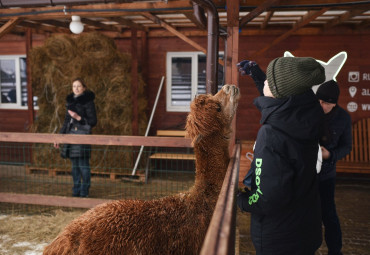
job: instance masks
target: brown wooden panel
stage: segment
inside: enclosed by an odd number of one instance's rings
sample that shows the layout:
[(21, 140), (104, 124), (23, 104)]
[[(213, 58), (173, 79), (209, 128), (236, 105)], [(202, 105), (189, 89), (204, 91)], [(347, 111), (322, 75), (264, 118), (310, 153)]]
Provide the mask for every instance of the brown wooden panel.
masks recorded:
[[(370, 81), (362, 81), (357, 84), (348, 83), (348, 72), (357, 70), (366, 74), (370, 68), (370, 53), (366, 47), (370, 39), (370, 35), (338, 35), (322, 34), (320, 35), (293, 35), (273, 47), (254, 59), (264, 71), (272, 59), (283, 56), (284, 52), (289, 49), (297, 57), (311, 56), (324, 61), (328, 60), (340, 51), (347, 51), (348, 58), (337, 78), (341, 91), (339, 105), (346, 109), (348, 102), (354, 101), (359, 104), (359, 110), (350, 113), (353, 122), (370, 117), (370, 111), (361, 110), (360, 104), (367, 104), (370, 98), (359, 94), (360, 88), (369, 88)], [(148, 36), (147, 41), (147, 58), (141, 63), (147, 67), (147, 82), (146, 91), (148, 98), (147, 114), (150, 115), (162, 76), (166, 74), (166, 53), (170, 51), (194, 51), (193, 47), (176, 37), (155, 38)], [(259, 95), (252, 79), (248, 76), (239, 76), (239, 87), (241, 91), (241, 97), (237, 114), (236, 125), (236, 138), (243, 140), (255, 140), (259, 127), (260, 114), (253, 104), (253, 99)], [(185, 124), (187, 113), (180, 113), (166, 112), (166, 91), (164, 86), (161, 94), (151, 128), (150, 134), (154, 135), (157, 129), (171, 129), (183, 128)], [(249, 59), (253, 53), (264, 47), (279, 36), (281, 31), (275, 34), (263, 35), (245, 35), (239, 37), (238, 61)], [(22, 113), (17, 117), (13, 110), (0, 109), (0, 131), (11, 131), (22, 132), (26, 130), (27, 122), (27, 116)], [(0, 42), (0, 55), (19, 54), (25, 54), (25, 37), (10, 35), (5, 35)], [(116, 39), (118, 49), (129, 54), (131, 45), (130, 38), (124, 39)], [(45, 36), (33, 34), (33, 47), (42, 46)], [(192, 36), (192, 40), (205, 47), (207, 40), (206, 36)], [(351, 85), (357, 85), (358, 92), (355, 98), (350, 97), (348, 90)], [(141, 41), (138, 39), (138, 51), (141, 51)], [(10, 123), (3, 124), (4, 119)]]

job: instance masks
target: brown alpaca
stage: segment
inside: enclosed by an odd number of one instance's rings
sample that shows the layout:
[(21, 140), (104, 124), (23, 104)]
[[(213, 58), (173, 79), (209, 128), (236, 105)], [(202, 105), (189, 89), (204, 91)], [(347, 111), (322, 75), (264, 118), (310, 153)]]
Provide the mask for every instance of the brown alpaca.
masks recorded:
[(215, 95), (198, 95), (191, 104), (191, 111), (187, 119), (186, 130), (193, 143), (196, 159), (196, 172), (195, 185), (187, 192), (150, 201), (138, 200), (120, 200), (99, 205), (72, 221), (56, 238), (52, 243), (45, 248), (44, 254), (87, 254), (91, 255), (98, 254), (142, 254), (149, 255), (158, 254), (162, 255), (169, 254), (180, 255), (199, 254), (224, 178), (229, 160), (229, 152), (228, 147), (231, 122), (235, 113), (239, 97), (239, 89), (232, 85), (226, 85)]

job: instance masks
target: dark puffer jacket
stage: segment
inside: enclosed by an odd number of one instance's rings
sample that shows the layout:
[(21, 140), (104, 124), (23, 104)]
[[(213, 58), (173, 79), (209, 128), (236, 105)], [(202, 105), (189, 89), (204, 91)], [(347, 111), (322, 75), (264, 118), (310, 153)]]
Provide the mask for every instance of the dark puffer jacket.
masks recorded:
[[(87, 90), (81, 95), (75, 98), (73, 93), (69, 94), (66, 99), (66, 113), (64, 122), (62, 127), (60, 131), (61, 134), (70, 134), (72, 129), (82, 129), (89, 125), (92, 129), (97, 123), (97, 119), (95, 105), (94, 103), (95, 95), (92, 91)], [(75, 157), (90, 157), (91, 145), (71, 144), (69, 146), (69, 150), (68, 157), (72, 158)], [(74, 119), (69, 115), (68, 110), (75, 111), (81, 118), (80, 122)], [(64, 145), (63, 149), (66, 149), (68, 146)]]
[(337, 177), (336, 176), (336, 165), (337, 161), (343, 158), (352, 151), (352, 123), (350, 115), (342, 108), (338, 105), (336, 105), (331, 112), (325, 115), (325, 120), (326, 126), (325, 133), (327, 135), (322, 138), (320, 144), (326, 148), (330, 153), (330, 158), (323, 161), (321, 171), (319, 175), (321, 181)]
[(252, 181), (251, 190), (239, 194), (237, 199), (238, 205), (243, 211), (251, 212), (251, 236), (258, 255), (265, 254), (277, 255), (312, 254), (320, 247), (322, 241), (321, 222), (321, 216), (316, 167), (320, 126), (324, 115), (323, 111), (314, 93), (311, 90), (303, 94), (290, 97), (286, 99), (278, 99), (267, 97), (258, 97), (254, 102), (258, 109), (262, 112), (261, 127), (258, 133), (254, 153), (254, 158), (251, 165)]

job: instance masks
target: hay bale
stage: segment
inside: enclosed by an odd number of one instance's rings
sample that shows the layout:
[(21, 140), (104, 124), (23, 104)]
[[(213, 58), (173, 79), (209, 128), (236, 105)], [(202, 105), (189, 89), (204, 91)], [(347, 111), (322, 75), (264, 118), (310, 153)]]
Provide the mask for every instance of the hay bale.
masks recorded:
[[(46, 133), (58, 133), (63, 123), (66, 112), (65, 105), (66, 96), (72, 92), (72, 80), (76, 77), (83, 78), (88, 88), (94, 92), (96, 96), (95, 103), (97, 112), (98, 124), (93, 130), (93, 134), (120, 135), (132, 135), (131, 70), (131, 57), (117, 50), (114, 40), (98, 33), (85, 33), (75, 38), (68, 35), (59, 35), (48, 38), (44, 45), (31, 50), (30, 58), (33, 92), (38, 98), (39, 109), (37, 113), (37, 117), (32, 127), (33, 132)], [(108, 145), (92, 153), (91, 164), (93, 169), (105, 170), (107, 167), (119, 169), (120, 165), (114, 165), (116, 160), (109, 160)], [(66, 161), (60, 158), (58, 150), (50, 150), (40, 149), (36, 144), (33, 159), (34, 165), (44, 165), (50, 158), (57, 159), (56, 165), (70, 167)], [(138, 98), (139, 102), (139, 134), (144, 135), (147, 123), (146, 110), (147, 100), (145, 96), (145, 84), (139, 74)], [(121, 150), (116, 151), (114, 157), (119, 153), (122, 159), (133, 162), (132, 152), (126, 151)]]

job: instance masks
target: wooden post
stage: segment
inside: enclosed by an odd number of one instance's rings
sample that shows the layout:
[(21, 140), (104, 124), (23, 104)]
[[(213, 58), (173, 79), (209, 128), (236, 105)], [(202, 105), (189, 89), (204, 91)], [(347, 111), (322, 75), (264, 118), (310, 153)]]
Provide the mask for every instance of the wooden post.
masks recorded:
[(131, 75), (132, 81), (131, 79), (132, 101), (132, 135), (134, 136), (138, 135), (138, 85), (138, 64), (137, 43), (137, 32), (136, 28), (131, 28), (131, 56), (132, 60)]
[(146, 82), (148, 81), (148, 77), (147, 77), (149, 69), (148, 68), (148, 49), (147, 36), (147, 32), (145, 31), (141, 31), (141, 61), (140, 65), (141, 67), (141, 71), (144, 81)]
[(32, 32), (30, 28), (28, 28), (26, 34), (26, 63), (27, 83), (27, 96), (28, 116), (28, 129), (31, 127), (34, 121), (34, 112), (33, 101), (32, 80), (31, 73), (30, 56), (29, 54), (32, 47)]
[[(233, 84), (238, 86), (238, 70), (236, 66), (238, 62), (239, 30), (239, 1), (227, 0), (227, 30), (228, 34), (227, 41), (227, 58), (225, 62), (226, 74), (225, 80), (227, 84)], [(236, 114), (232, 123), (232, 127), (233, 133), (231, 134), (230, 151), (230, 156), (232, 152), (232, 148), (234, 148), (235, 141), (236, 119)]]

